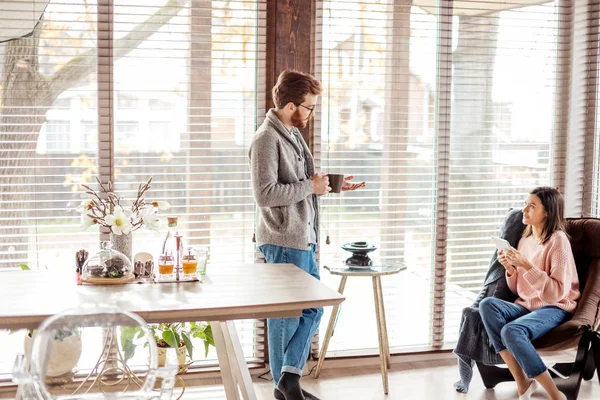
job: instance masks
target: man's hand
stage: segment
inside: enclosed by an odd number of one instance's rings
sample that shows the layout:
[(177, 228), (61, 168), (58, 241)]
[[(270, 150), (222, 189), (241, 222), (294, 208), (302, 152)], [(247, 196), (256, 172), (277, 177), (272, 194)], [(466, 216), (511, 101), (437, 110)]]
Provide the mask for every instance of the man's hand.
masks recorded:
[(323, 195), (328, 193), (331, 191), (331, 187), (329, 187), (329, 180), (328, 176), (324, 173), (321, 172), (316, 174), (312, 177), (312, 181), (314, 186), (314, 193), (319, 195)]
[(344, 182), (343, 182), (341, 190), (344, 191), (352, 191), (362, 187), (363, 187), (367, 186), (365, 182), (358, 183), (354, 183), (350, 182), (355, 177), (353, 176), (349, 176), (344, 178)]
[(500, 250), (498, 253), (498, 261), (504, 266), (506, 270), (508, 275), (511, 276), (516, 270), (514, 266), (512, 264), (507, 258), (506, 250)]

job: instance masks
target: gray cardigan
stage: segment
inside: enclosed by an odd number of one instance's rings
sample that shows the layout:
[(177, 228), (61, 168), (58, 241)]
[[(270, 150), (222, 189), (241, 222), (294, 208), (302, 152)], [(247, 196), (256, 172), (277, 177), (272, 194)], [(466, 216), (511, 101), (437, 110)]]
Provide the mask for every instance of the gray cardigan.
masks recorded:
[[(309, 224), (311, 203), (309, 199), (312, 195), (316, 216), (316, 224), (318, 228), (318, 204), (312, 180), (307, 177), (307, 173), (311, 178), (314, 174), (314, 160), (306, 144), (302, 139), (302, 149), (275, 113), (273, 108), (267, 112), (266, 118), (255, 134), (249, 151), (253, 196), (259, 208), (259, 215), (256, 235), (257, 245), (268, 244), (306, 250), (310, 243), (309, 229), (314, 229)], [(303, 170), (306, 159), (307, 171)]]

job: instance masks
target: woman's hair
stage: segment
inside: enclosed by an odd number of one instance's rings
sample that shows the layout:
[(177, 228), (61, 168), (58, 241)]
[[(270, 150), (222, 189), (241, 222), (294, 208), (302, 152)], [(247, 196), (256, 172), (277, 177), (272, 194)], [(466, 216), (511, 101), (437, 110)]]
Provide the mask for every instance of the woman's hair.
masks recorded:
[[(561, 193), (557, 189), (550, 187), (537, 187), (530, 192), (530, 194), (535, 195), (539, 198), (547, 214), (544, 227), (541, 233), (539, 240), (540, 244), (544, 244), (548, 241), (555, 231), (565, 231), (566, 222), (564, 216), (564, 199)], [(533, 232), (531, 225), (528, 225), (523, 233), (523, 237), (531, 236)]]
[(279, 76), (276, 84), (272, 90), (272, 95), (275, 106), (279, 109), (283, 109), (290, 101), (297, 106), (304, 101), (307, 94), (320, 95), (322, 91), (320, 81), (316, 80), (312, 75), (292, 70), (284, 70)]

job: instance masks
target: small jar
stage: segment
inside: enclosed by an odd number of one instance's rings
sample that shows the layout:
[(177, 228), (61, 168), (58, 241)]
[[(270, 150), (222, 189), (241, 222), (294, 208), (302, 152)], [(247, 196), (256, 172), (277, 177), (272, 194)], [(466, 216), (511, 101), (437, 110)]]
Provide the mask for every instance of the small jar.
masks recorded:
[(158, 272), (160, 276), (169, 276), (173, 274), (174, 268), (174, 258), (171, 253), (164, 253), (159, 256), (158, 261)]
[(196, 247), (195, 250), (198, 256), (198, 262), (197, 271), (200, 275), (204, 275), (206, 274), (206, 270), (208, 257), (208, 248), (204, 247)]
[(197, 271), (198, 263), (198, 254), (192, 248), (188, 248), (182, 258), (182, 268), (184, 276), (191, 276), (196, 275)]

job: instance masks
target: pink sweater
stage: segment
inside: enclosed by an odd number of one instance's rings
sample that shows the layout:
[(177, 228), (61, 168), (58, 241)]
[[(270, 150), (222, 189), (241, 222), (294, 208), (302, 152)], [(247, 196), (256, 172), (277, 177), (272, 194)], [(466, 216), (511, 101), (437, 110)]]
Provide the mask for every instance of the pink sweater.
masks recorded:
[(540, 245), (533, 235), (519, 240), (518, 251), (534, 266), (529, 271), (522, 268), (516, 268), (516, 272), (507, 277), (508, 288), (520, 297), (514, 302), (532, 311), (545, 306), (556, 306), (571, 313), (575, 311), (580, 294), (577, 272), (569, 240), (564, 232), (557, 230), (544, 245)]

